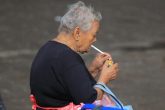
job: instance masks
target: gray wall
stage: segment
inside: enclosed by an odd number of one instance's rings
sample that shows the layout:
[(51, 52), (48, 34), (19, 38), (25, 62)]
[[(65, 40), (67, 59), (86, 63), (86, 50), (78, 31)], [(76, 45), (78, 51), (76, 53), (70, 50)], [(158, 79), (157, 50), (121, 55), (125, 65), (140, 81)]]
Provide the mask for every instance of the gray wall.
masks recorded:
[[(165, 110), (165, 80), (164, 82), (165, 74), (165, 9), (165, 0), (82, 0), (95, 7), (95, 9), (101, 11), (103, 18), (101, 22), (101, 26), (96, 45), (100, 49), (111, 53), (114, 60), (120, 64), (120, 72), (119, 77), (114, 81), (110, 83), (117, 96), (126, 104), (132, 104), (136, 110)], [(69, 3), (73, 3), (75, 1), (67, 0), (0, 0), (0, 93), (7, 110), (31, 110), (31, 105), (29, 99), (29, 72), (32, 61), (38, 49), (47, 41), (55, 37), (57, 34), (58, 23), (54, 22), (54, 16), (65, 14), (66, 7)], [(82, 56), (87, 63), (89, 63), (96, 53), (93, 49), (87, 54)]]

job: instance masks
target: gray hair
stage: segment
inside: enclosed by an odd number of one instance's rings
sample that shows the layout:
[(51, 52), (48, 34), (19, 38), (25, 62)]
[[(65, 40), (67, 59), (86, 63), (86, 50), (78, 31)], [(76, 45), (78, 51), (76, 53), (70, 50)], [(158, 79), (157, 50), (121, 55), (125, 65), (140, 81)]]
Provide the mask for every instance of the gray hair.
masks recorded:
[(60, 23), (60, 25), (58, 31), (60, 32), (64, 32), (69, 33), (73, 31), (77, 26), (84, 31), (88, 31), (91, 27), (92, 25), (92, 21), (96, 20), (99, 21), (102, 19), (101, 13), (100, 12), (96, 12), (91, 6), (86, 6), (82, 1), (78, 1), (78, 2), (73, 4), (68, 7), (68, 11), (66, 13), (63, 17), (56, 17), (56, 21), (59, 21)]

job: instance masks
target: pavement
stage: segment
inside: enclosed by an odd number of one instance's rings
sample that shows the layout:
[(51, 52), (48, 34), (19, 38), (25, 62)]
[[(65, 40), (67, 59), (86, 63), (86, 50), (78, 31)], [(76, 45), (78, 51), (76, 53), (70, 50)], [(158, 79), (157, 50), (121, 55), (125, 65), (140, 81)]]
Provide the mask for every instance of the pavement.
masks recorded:
[[(165, 69), (165, 13), (165, 0), (82, 0), (87, 4), (91, 4), (97, 10), (101, 12), (103, 17), (100, 30), (97, 37), (97, 41), (94, 45), (102, 50), (110, 53), (115, 61), (119, 63), (120, 67), (120, 72), (118, 78), (114, 81), (110, 82), (110, 85), (118, 97), (126, 104), (132, 104), (135, 110), (165, 110)], [(6, 109), (9, 110), (31, 110), (31, 105), (29, 98), (30, 91), (29, 88), (29, 74), (32, 61), (38, 49), (47, 41), (53, 38), (58, 34), (57, 31), (59, 25), (60, 24), (54, 21), (54, 17), (65, 13), (67, 5), (76, 1), (77, 0), (0, 0), (0, 94)], [(88, 54), (82, 55), (87, 64), (92, 60), (96, 53), (92, 48)]]

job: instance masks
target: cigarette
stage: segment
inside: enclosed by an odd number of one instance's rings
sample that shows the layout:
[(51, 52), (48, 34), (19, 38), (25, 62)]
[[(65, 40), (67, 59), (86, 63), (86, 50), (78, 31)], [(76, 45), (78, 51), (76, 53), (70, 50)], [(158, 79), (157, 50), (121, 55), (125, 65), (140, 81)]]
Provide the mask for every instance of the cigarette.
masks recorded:
[[(103, 54), (105, 53), (93, 45), (90, 46), (99, 52)], [(108, 60), (107, 64), (108, 62), (108, 67), (112, 66), (113, 64), (113, 63), (112, 59), (108, 59), (107, 62)]]
[(103, 54), (105, 53), (93, 45), (90, 46), (95, 49), (97, 51)]

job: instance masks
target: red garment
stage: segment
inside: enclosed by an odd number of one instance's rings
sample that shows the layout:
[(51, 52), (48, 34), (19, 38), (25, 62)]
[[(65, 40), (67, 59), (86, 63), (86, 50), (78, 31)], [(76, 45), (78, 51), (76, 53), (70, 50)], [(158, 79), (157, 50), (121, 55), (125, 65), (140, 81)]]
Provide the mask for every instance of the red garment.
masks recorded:
[(42, 107), (38, 105), (37, 106), (36, 100), (34, 96), (35, 95), (30, 95), (30, 99), (32, 103), (32, 110), (37, 110), (35, 109), (40, 108), (44, 110), (80, 110), (83, 105), (82, 102), (80, 105), (76, 105), (72, 103), (69, 103), (69, 105), (62, 107)]
[[(80, 110), (81, 108), (84, 104), (82, 102), (80, 105), (76, 105), (72, 103), (72, 102), (67, 105), (68, 106), (60, 107), (42, 107), (38, 105), (37, 106), (36, 100), (34, 96), (35, 95), (30, 95), (30, 99), (32, 103), (32, 110), (37, 110), (35, 109), (40, 108), (44, 110)], [(104, 94), (102, 99), (100, 100), (96, 100), (93, 104), (100, 106), (103, 106), (112, 107), (117, 105), (111, 100), (111, 98)]]

